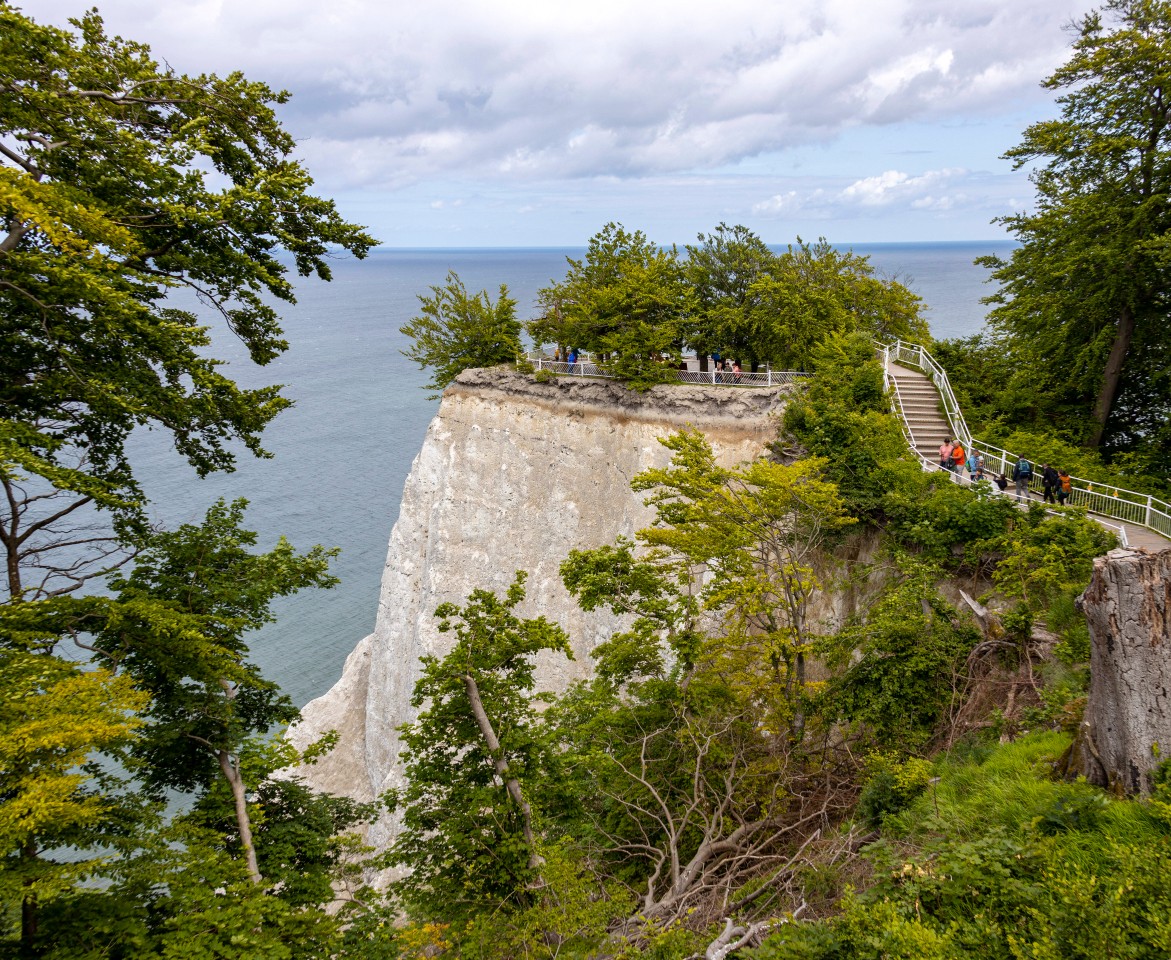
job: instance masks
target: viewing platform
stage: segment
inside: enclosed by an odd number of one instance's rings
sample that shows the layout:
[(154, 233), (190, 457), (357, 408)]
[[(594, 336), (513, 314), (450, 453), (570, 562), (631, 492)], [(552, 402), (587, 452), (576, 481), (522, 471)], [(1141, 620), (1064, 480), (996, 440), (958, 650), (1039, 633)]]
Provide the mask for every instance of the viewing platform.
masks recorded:
[[(737, 373), (730, 371), (700, 370), (698, 358), (693, 356), (683, 358), (682, 363), (674, 370), (678, 383), (738, 387), (761, 387), (766, 388), (793, 384), (812, 375), (808, 373), (799, 371), (778, 371), (770, 369), (755, 372), (743, 371)], [(536, 370), (546, 370), (558, 375), (616, 379), (591, 358), (580, 359), (571, 364), (566, 361), (557, 361), (531, 352), (523, 358)]]

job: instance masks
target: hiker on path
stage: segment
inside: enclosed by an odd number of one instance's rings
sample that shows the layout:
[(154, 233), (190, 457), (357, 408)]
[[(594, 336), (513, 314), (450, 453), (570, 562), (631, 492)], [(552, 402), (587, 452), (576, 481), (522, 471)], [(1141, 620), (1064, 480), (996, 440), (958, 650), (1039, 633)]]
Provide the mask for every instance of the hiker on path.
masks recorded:
[(1005, 474), (1002, 472), (992, 480), (1001, 493), (1004, 493), (1007, 487), (1008, 482)]
[(951, 438), (947, 438), (939, 448), (939, 464), (941, 469), (950, 469), (952, 461), (952, 452), (954, 446)]
[(1072, 492), (1071, 477), (1065, 469), (1058, 472), (1059, 484), (1057, 494), (1060, 505), (1065, 506)]
[(1048, 464), (1042, 464), (1042, 475), (1043, 497), (1044, 501), (1048, 503), (1057, 504), (1056, 492), (1060, 485), (1059, 477), (1056, 468)]
[(952, 470), (957, 474), (961, 475), (966, 458), (965, 452), (961, 444), (957, 441), (953, 447), (952, 456)]
[(1012, 478), (1015, 484), (1015, 496), (1018, 501), (1024, 501), (1028, 499), (1028, 490), (1032, 474), (1032, 464), (1025, 458), (1021, 456), (1013, 469)]
[(967, 468), (969, 473), (970, 481), (975, 482), (984, 479), (984, 474), (983, 470), (984, 464), (983, 455), (974, 450), (969, 453), (967, 461)]

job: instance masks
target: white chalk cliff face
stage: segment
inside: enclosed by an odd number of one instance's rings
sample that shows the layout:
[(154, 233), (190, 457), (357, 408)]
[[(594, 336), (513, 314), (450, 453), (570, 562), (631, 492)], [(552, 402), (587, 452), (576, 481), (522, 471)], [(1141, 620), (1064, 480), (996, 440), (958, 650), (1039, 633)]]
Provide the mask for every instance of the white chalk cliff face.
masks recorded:
[[(601, 546), (649, 524), (651, 513), (629, 486), (633, 475), (650, 467), (666, 465), (671, 455), (657, 439), (690, 425), (705, 433), (723, 465), (732, 466), (758, 457), (775, 436), (785, 391), (675, 386), (639, 395), (611, 382), (561, 379), (542, 384), (527, 376), (497, 370), (464, 372), (446, 392), (406, 482), (399, 517), (391, 535), (374, 633), (360, 642), (347, 661), (341, 679), (327, 694), (307, 705), (291, 739), (301, 747), (332, 728), (341, 740), (329, 756), (303, 773), (318, 788), (368, 801), (398, 782), (399, 725), (415, 717), (409, 702), (423, 655), (444, 655), (451, 641), (436, 629), (435, 608), (446, 601), (462, 603), (473, 589), (505, 590), (519, 568), (530, 573), (521, 617), (543, 615), (561, 624), (570, 636), (576, 660), (570, 662), (559, 656), (539, 664), (538, 679), (543, 689), (559, 691), (591, 670), (590, 651), (620, 626), (609, 611), (582, 612), (565, 591), (557, 570), (571, 549)], [(388, 823), (371, 834), (374, 844), (386, 843)]]

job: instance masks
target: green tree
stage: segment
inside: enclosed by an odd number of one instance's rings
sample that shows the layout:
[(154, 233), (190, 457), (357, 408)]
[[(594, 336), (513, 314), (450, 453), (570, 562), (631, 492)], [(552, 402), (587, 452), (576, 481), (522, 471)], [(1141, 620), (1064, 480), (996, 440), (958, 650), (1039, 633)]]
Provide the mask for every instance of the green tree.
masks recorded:
[(710, 234), (699, 234), (700, 245), (687, 247), (686, 276), (695, 292), (696, 312), (686, 331), (686, 340), (699, 354), (701, 369), (706, 370), (707, 354), (717, 352), (743, 359), (754, 370), (757, 360), (769, 354), (758, 325), (765, 317), (757, 308), (760, 295), (760, 283), (777, 268), (777, 258), (763, 241), (747, 227), (720, 223)]
[(140, 826), (144, 817), (135, 813), (141, 802), (125, 797), (123, 783), (108, 768), (94, 762), (94, 751), (125, 759), (142, 722), (136, 715), (148, 699), (127, 677), (114, 677), (106, 670), (83, 671), (78, 666), (51, 655), (0, 648), (0, 860), (0, 903), (5, 911), (19, 910), (21, 948), (29, 956), (38, 947), (42, 909), (71, 892), (74, 885), (93, 876), (102, 863), (101, 853), (121, 846), (127, 833)]
[(428, 389), (443, 391), (464, 369), (493, 366), (515, 361), (521, 351), (521, 325), (516, 316), (516, 301), (509, 297), (506, 285), (501, 285), (497, 301), (493, 303), (486, 290), (470, 296), (456, 272), (449, 272), (444, 286), (431, 286), (432, 296), (419, 296), (421, 313), (399, 329), (414, 342), (403, 354), (434, 373)]
[(534, 656), (543, 649), (571, 656), (565, 632), (543, 618), (521, 620), (514, 611), (524, 597), (525, 573), (521, 571), (503, 599), (488, 591), (475, 590), (462, 608), (448, 602), (436, 610), (441, 633), (455, 632), (455, 646), (444, 658), (424, 657), (422, 674), (412, 695), (412, 706), (424, 708), (415, 722), (402, 727), (408, 786), (390, 799), (392, 808), (401, 811), (403, 827), (387, 857), (388, 863), (410, 868), (410, 873), (396, 885), (400, 895), (428, 918), (468, 920), (484, 909), (517, 909), (532, 905), (532, 891), (542, 883), (536, 814), (526, 789), (539, 783), (555, 760), (540, 732), (533, 687)]
[(788, 466), (764, 458), (734, 470), (719, 470), (706, 438), (696, 432), (681, 432), (661, 441), (675, 453), (669, 468), (647, 470), (634, 478), (633, 489), (654, 491), (647, 502), (657, 509), (656, 524), (638, 534), (649, 546), (663, 548), (704, 573), (701, 597), (704, 608), (719, 615), (724, 634), (708, 646), (721, 657), (734, 659), (751, 647), (750, 658), (764, 651), (778, 696), (772, 729), (786, 726), (798, 741), (803, 733), (807, 658), (820, 629), (809, 613), (814, 595), (825, 588), (823, 549), (835, 532), (852, 524), (836, 486), (820, 476), (826, 461), (811, 457)]
[(1057, 416), (1063, 429), (1092, 447), (1104, 446), (1114, 452), (1143, 447), (1151, 463), (1166, 466), (1167, 428), (1171, 407), (1171, 341), (1165, 321), (1171, 284), (1168, 232), (1171, 227), (1171, 135), (1166, 98), (1171, 76), (1171, 5), (1163, 0), (1113, 0), (1080, 20), (1071, 58), (1044, 82), (1047, 88), (1059, 91), (1060, 117), (1029, 126), (1021, 143), (1006, 155), (1018, 166), (1037, 164), (1030, 176), (1036, 189), (1035, 210), (1001, 219), (1020, 244), (1008, 259), (986, 258), (1001, 286), (989, 319), (1016, 364), (1019, 378), (1042, 400), (1041, 419)]
[[(161, 426), (199, 473), (232, 468), (234, 442), (261, 456), (260, 431), (288, 402), (275, 386), (243, 390), (221, 371), (222, 362), (208, 355), (209, 335), (192, 314), (165, 299), (168, 292), (182, 289), (198, 295), (245, 344), (254, 363), (266, 364), (287, 348), (272, 301), (293, 302), (294, 294), (282, 253), (290, 253), (297, 273), (329, 279), (329, 251), (339, 247), (361, 257), (375, 241), (339, 216), (332, 203), (311, 194), (312, 179), (291, 155), (296, 145), (273, 111), (288, 95), (235, 74), (184, 76), (156, 62), (144, 45), (107, 36), (95, 11), (73, 22), (74, 32), (37, 24), (4, 2), (0, 12), (0, 224), (0, 474), (36, 476), (82, 500), (131, 512), (142, 503), (125, 450), (125, 439), (137, 425)], [(17, 597), (25, 589), (9, 568), (10, 591)]]
[(629, 232), (619, 224), (609, 223), (591, 239), (583, 260), (567, 259), (570, 268), (564, 280), (538, 292), (543, 314), (528, 324), (529, 333), (537, 344), (553, 343), (596, 353), (601, 367), (639, 388), (673, 380), (680, 353), (683, 323), (693, 310), (693, 297), (675, 248), (657, 247), (641, 231)]
[(901, 283), (876, 276), (868, 258), (850, 251), (840, 252), (822, 238), (814, 245), (799, 240), (777, 258), (776, 267), (759, 281), (755, 292), (754, 321), (757, 345), (748, 344), (747, 349), (759, 351), (761, 358), (783, 367), (805, 370), (812, 368), (815, 349), (830, 336), (858, 334), (883, 340), (902, 338), (920, 342), (929, 341), (929, 331), (920, 314), (921, 300)]
[(210, 509), (203, 524), (155, 534), (145, 544), (130, 573), (112, 580), (117, 602), (96, 646), (153, 697), (137, 751), (145, 762), (142, 776), (150, 787), (207, 790), (221, 775), (231, 791), (241, 852), (255, 883), (261, 881), (246, 793), (258, 783), (247, 781), (240, 757), (251, 737), (267, 734), (275, 725), (291, 723), (299, 715), (293, 703), (248, 660), (244, 634), (272, 620), (271, 601), (309, 586), (328, 587), (338, 582), (327, 573), (329, 557), (337, 552), (316, 547), (300, 555), (283, 538), (269, 554), (252, 553), (257, 534), (240, 527), (246, 500), (227, 506), (221, 501)]
[(957, 670), (979, 636), (973, 628), (960, 622), (957, 612), (938, 595), (934, 586), (942, 577), (942, 570), (928, 562), (896, 554), (897, 573), (894, 581), (868, 610), (826, 645), (834, 674), (828, 689), (833, 709), (844, 719), (865, 724), (884, 748), (910, 754), (927, 747), (954, 695)]
[[(58, 931), (71, 914), (112, 924), (108, 943), (125, 943), (125, 955), (157, 955), (111, 931), (138, 908), (148, 912), (183, 883), (230, 912), (211, 870), (202, 871), (201, 843), (159, 839), (182, 877), (139, 879), (138, 893), (118, 901), (118, 885), (78, 887), (90, 877), (108, 884), (136, 847), (154, 844), (151, 795), (126, 800), (110, 770), (123, 769), (152, 788), (263, 779), (242, 770), (242, 757), (257, 747), (250, 737), (295, 714), (287, 699), (249, 663), (241, 634), (267, 619), (269, 599), (311, 583), (326, 585), (326, 551), (297, 554), (285, 542), (266, 555), (251, 555), (252, 535), (238, 529), (238, 508), (219, 507), (206, 525), (163, 535), (150, 530), (125, 441), (136, 427), (162, 428), (199, 475), (232, 468), (239, 448), (264, 457), (260, 432), (288, 403), (277, 386), (243, 390), (224, 373), (207, 329), (166, 295), (179, 291), (198, 297), (245, 346), (253, 363), (264, 366), (287, 348), (274, 304), (294, 301), (291, 273), (329, 280), (329, 259), (340, 250), (362, 257), (375, 241), (318, 196), (274, 110), (289, 96), (241, 76), (184, 76), (157, 62), (144, 45), (107, 36), (95, 11), (74, 22), (72, 31), (40, 25), (0, 1), (0, 417), (0, 522), (8, 599), (0, 608), (6, 692), (4, 723), (7, 830), (6, 864), (31, 882), (28, 901), (53, 912)], [(275, 901), (259, 883), (256, 858), (239, 855), (246, 846), (247, 803), (235, 828), (242, 844), (216, 833), (233, 890), (240, 875), (253, 887), (252, 907)], [(63, 666), (54, 651), (71, 640), (102, 667)], [(258, 913), (219, 928), (221, 945), (256, 932)], [(140, 561), (104, 594), (86, 588), (139, 553)], [(82, 956), (89, 948), (84, 934), (52, 945), (59, 956)], [(279, 923), (309, 927), (317, 920), (294, 906)], [(51, 791), (49, 814), (34, 804), (37, 789)], [(55, 867), (39, 852), (70, 848)], [(103, 843), (104, 868), (91, 854)], [(276, 886), (292, 890), (288, 873)]]

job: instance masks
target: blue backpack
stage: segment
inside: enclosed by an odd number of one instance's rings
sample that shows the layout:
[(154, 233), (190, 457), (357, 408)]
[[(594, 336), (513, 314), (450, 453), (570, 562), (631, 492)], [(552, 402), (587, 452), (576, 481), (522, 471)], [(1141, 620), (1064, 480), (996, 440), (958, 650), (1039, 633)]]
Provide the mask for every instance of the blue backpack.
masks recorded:
[(1032, 474), (1032, 465), (1027, 459), (1021, 458), (1018, 463), (1018, 472), (1021, 477), (1029, 478)]

